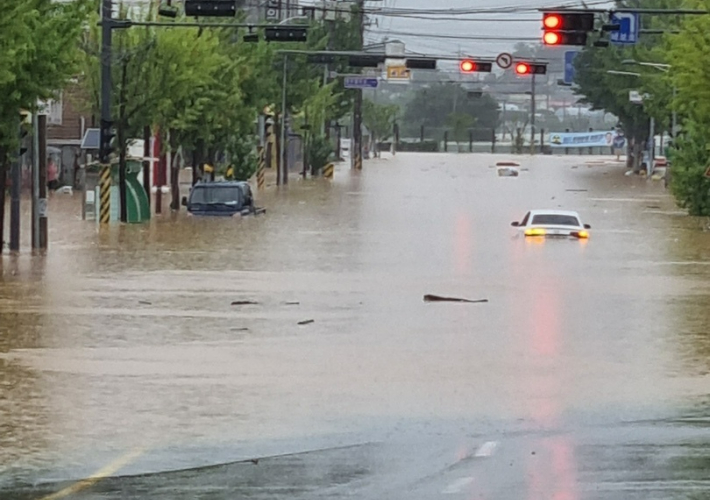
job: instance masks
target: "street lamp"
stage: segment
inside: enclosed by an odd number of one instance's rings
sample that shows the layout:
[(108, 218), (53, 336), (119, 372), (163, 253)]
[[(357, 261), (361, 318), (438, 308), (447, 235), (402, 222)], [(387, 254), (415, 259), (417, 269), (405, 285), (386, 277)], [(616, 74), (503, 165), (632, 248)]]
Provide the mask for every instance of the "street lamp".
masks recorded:
[(650, 67), (657, 69), (664, 72), (669, 72), (672, 66), (668, 64), (647, 62), (642, 62), (631, 59), (621, 61), (623, 65), (636, 65)]
[(639, 77), (643, 76), (640, 73), (624, 71), (612, 70), (607, 70), (607, 74), (617, 75), (630, 76)]

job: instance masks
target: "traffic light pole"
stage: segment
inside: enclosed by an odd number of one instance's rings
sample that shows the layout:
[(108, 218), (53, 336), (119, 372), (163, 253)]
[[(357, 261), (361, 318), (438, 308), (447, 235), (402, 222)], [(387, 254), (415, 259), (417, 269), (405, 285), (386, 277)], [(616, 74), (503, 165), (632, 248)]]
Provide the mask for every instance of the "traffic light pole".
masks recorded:
[[(363, 150), (362, 145), (362, 106), (363, 102), (362, 89), (356, 89), (355, 94), (353, 116), (353, 127), (351, 151), (352, 163), (352, 168), (358, 170), (362, 170), (362, 154)], [(357, 8), (358, 36), (358, 49), (362, 51), (364, 47), (364, 0), (358, 0)]]

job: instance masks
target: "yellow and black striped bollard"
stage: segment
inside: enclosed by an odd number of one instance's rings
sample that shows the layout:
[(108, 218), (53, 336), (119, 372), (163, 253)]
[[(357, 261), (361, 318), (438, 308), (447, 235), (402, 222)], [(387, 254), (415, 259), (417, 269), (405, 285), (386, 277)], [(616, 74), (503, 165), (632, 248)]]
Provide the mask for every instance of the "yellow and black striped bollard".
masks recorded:
[(100, 180), (100, 224), (108, 224), (110, 221), (111, 174), (111, 168), (108, 166), (104, 166), (101, 171)]
[(332, 163), (328, 163), (324, 168), (323, 172), (323, 176), (327, 179), (332, 179), (334, 174), (334, 164)]
[(264, 189), (265, 183), (265, 179), (264, 172), (266, 161), (265, 154), (265, 150), (262, 146), (259, 149), (259, 158), (257, 174), (257, 189)]
[(354, 168), (357, 170), (362, 170), (362, 166), (363, 166), (362, 162), (362, 158), (361, 155), (356, 153), (355, 155), (354, 162)]

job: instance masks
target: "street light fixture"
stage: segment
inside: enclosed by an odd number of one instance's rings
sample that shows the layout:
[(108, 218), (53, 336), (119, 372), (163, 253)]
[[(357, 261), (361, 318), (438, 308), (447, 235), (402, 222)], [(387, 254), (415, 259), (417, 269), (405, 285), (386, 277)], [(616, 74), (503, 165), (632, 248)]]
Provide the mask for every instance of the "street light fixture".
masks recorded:
[(642, 75), (641, 73), (613, 70), (607, 70), (607, 74), (618, 75), (626, 76), (641, 77)]
[(667, 64), (659, 63), (646, 62), (642, 62), (631, 59), (621, 61), (623, 65), (637, 65), (642, 66), (651, 67), (660, 71), (667, 72), (671, 69), (671, 65)]

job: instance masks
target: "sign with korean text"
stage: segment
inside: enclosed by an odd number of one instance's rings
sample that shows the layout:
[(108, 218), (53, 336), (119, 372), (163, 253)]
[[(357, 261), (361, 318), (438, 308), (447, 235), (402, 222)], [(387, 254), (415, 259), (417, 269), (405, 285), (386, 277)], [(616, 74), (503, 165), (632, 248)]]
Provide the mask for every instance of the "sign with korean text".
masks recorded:
[(610, 147), (614, 144), (615, 132), (608, 131), (606, 132), (591, 132), (569, 133), (554, 133), (550, 134), (550, 147)]
[(378, 84), (378, 79), (376, 78), (360, 76), (348, 76), (344, 78), (344, 88), (354, 89), (377, 88)]

